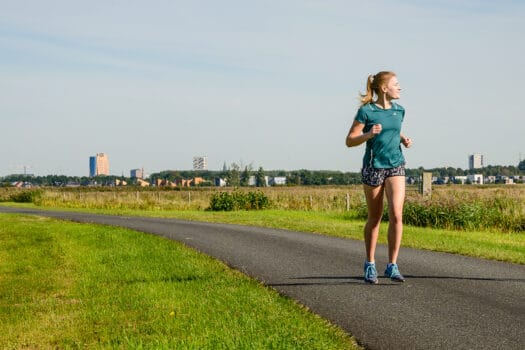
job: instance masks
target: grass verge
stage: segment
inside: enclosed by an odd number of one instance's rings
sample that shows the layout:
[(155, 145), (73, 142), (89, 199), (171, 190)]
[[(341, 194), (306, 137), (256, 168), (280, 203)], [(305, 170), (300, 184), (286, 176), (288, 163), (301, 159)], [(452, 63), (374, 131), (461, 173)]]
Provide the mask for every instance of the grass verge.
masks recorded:
[[(262, 211), (209, 212), (195, 211), (158, 212), (142, 211), (122, 211), (122, 215), (160, 216), (191, 220), (237, 224), (286, 229), (296, 231), (317, 233), (359, 240), (363, 240), (364, 221), (355, 219), (351, 214), (332, 212), (317, 212), (270, 210)], [(402, 246), (406, 247), (458, 254), (480, 258), (516, 263), (525, 265), (525, 233), (507, 233), (484, 231), (464, 231), (424, 228), (405, 225), (404, 229)], [(387, 244), (387, 223), (381, 223), (379, 243)]]
[[(82, 211), (102, 214), (175, 218), (189, 220), (238, 224), (285, 229), (304, 232), (309, 232), (361, 240), (363, 235), (364, 221), (355, 218), (351, 213), (306, 211), (276, 210), (215, 212), (195, 210), (173, 211), (126, 209), (85, 209), (43, 208), (30, 204), (20, 204), (8, 203), (12, 206), (35, 208), (50, 210)], [(480, 258), (521, 264), (525, 264), (525, 232), (504, 233), (492, 231), (467, 231), (424, 228), (405, 225), (402, 246), (406, 247), (458, 254)], [(386, 243), (387, 223), (383, 223), (380, 230), (379, 243)]]
[(7, 349), (30, 348), (127, 348), (212, 349), (240, 348), (317, 349), (348, 349), (357, 348), (354, 341), (343, 332), (295, 303), (213, 259), (189, 249), (176, 242), (121, 228), (65, 222), (41, 217), (6, 214), (0, 214), (0, 310), (1, 318), (0, 347)]

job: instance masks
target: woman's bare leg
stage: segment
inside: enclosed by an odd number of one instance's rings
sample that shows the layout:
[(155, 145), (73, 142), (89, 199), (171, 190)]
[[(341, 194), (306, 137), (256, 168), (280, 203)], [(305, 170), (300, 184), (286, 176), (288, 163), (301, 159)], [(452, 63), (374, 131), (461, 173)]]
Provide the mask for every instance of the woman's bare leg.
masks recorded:
[(403, 228), (402, 214), (405, 196), (405, 176), (394, 176), (392, 177), (388, 177), (385, 181), (385, 189), (388, 205), (389, 218), (388, 233), (388, 240), (389, 262), (396, 264), (401, 243)]
[(383, 203), (384, 185), (374, 187), (364, 184), (364, 191), (366, 199), (368, 211), (368, 218), (364, 229), (364, 233), (366, 256), (367, 261), (371, 262), (375, 262), (375, 253), (379, 232), (379, 227), (383, 212)]

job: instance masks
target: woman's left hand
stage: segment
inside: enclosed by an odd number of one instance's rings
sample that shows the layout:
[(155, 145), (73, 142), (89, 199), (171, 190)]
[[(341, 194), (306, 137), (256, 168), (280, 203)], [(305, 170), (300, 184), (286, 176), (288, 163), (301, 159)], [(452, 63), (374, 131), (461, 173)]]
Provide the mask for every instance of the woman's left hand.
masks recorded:
[(401, 138), (401, 141), (403, 145), (407, 148), (409, 148), (411, 146), (412, 142), (413, 141), (409, 138), (404, 136), (404, 137)]

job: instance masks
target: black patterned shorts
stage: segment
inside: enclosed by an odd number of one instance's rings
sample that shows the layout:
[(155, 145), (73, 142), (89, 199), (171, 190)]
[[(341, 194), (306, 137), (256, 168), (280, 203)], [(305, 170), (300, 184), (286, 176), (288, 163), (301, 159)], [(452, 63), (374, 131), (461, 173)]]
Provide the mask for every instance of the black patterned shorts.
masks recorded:
[(362, 182), (367, 185), (375, 187), (383, 184), (386, 178), (396, 176), (405, 176), (405, 168), (403, 164), (401, 166), (393, 168), (378, 168), (364, 167), (361, 172), (362, 178)]

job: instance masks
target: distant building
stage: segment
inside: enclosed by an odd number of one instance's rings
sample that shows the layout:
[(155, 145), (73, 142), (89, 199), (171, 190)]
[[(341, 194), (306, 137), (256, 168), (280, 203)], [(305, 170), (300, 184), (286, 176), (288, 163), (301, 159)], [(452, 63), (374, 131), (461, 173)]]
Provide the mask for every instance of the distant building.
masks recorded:
[(193, 157), (193, 170), (208, 170), (208, 163), (207, 156), (197, 156)]
[(219, 187), (223, 187), (227, 185), (227, 181), (225, 179), (219, 178), (215, 178), (214, 181), (215, 186)]
[(137, 178), (137, 184), (142, 187), (146, 187), (150, 186), (150, 183), (146, 181), (142, 180), (144, 179)]
[(144, 179), (144, 172), (143, 168), (141, 169), (134, 169), (130, 170), (130, 177), (133, 178), (140, 179)]
[(90, 158), (89, 156), (89, 176), (92, 177), (96, 176), (96, 158), (95, 156), (91, 156)]
[(465, 184), (467, 181), (467, 176), (454, 176), (454, 183), (459, 184)]
[(482, 154), (476, 153), (469, 156), (469, 169), (479, 169), (484, 167), (484, 158)]
[(89, 157), (89, 176), (92, 177), (100, 175), (109, 175), (109, 161), (108, 156), (104, 153), (98, 153), (94, 156)]
[(173, 188), (177, 186), (176, 183), (173, 182), (169, 180), (165, 179), (156, 179), (155, 184), (155, 186), (160, 187), (171, 187)]
[[(261, 185), (260, 183), (259, 186), (263, 187), (268, 186), (279, 186), (286, 185), (286, 177), (282, 176), (271, 177), (269, 176), (264, 176), (264, 181)], [(248, 184), (250, 186), (254, 186), (258, 185), (256, 180), (256, 177), (252, 175), (249, 179)]]
[(33, 184), (29, 182), (25, 181), (19, 181), (11, 183), (12, 186), (18, 188), (32, 188), (33, 186)]
[(498, 175), (497, 177), (496, 175), (496, 183), (509, 184), (514, 184), (514, 178), (512, 177), (502, 175)]
[(476, 184), (482, 184), (484, 183), (484, 179), (482, 174), (472, 174), (474, 175), (469, 175), (467, 176), (467, 180), (471, 182), (469, 183)]
[(271, 178), (269, 182), (269, 185), (274, 186), (281, 186), (286, 185), (286, 177), (282, 176), (277, 176), (272, 178)]
[(115, 179), (115, 186), (127, 186), (127, 182), (123, 180)]

